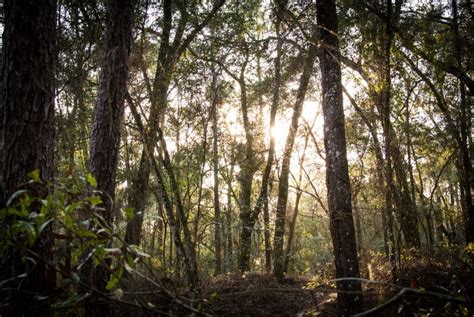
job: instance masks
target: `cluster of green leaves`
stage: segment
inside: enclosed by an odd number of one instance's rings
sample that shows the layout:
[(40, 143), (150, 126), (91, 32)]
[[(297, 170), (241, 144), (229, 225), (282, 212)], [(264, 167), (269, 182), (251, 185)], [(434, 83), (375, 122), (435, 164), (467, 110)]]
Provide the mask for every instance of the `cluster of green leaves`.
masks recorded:
[[(37, 239), (53, 220), (51, 217), (48, 205), (49, 201), (48, 198), (44, 199), (40, 199), (31, 195), (27, 189), (21, 189), (12, 194), (8, 200), (5, 207), (0, 210), (0, 221), (2, 228), (0, 248), (0, 255), (3, 257), (8, 249), (12, 247), (25, 250), (25, 248), (32, 247)], [(31, 177), (30, 184), (41, 183), (39, 171), (34, 171), (28, 175)]]
[[(40, 178), (38, 170), (30, 173), (31, 179), (27, 185), (13, 194), (8, 201), (5, 208), (0, 210), (0, 224), (3, 229), (0, 234), (0, 258), (5, 260), (9, 257), (21, 258), (24, 263), (33, 263), (33, 266), (24, 265), (24, 274), (7, 278), (0, 282), (0, 287), (12, 286), (9, 283), (25, 279), (37, 263), (47, 263), (48, 268), (60, 274), (61, 278), (57, 287), (64, 291), (62, 298), (55, 306), (68, 306), (82, 299), (82, 294), (77, 293), (79, 289), (87, 290), (87, 281), (81, 281), (81, 270), (88, 261), (92, 261), (93, 265), (97, 267), (105, 262), (109, 264), (111, 275), (106, 287), (109, 290), (115, 287), (122, 277), (125, 270), (131, 272), (140, 258), (149, 257), (135, 246), (126, 245), (120, 237), (118, 233), (101, 215), (102, 207), (102, 200), (95, 189), (96, 181), (91, 173), (79, 178), (70, 177), (54, 185), (43, 183)], [(53, 241), (48, 252), (38, 252), (38, 246), (43, 240)], [(134, 211), (126, 207), (124, 211), (129, 221), (134, 218)], [(47, 258), (48, 254), (54, 254), (54, 260)]]

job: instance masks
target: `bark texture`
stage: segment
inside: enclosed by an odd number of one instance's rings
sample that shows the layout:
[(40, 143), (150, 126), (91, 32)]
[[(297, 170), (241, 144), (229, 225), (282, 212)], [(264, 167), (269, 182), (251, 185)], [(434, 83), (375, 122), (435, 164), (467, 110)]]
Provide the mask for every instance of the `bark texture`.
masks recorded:
[(0, 146), (0, 192), (3, 205), (10, 195), (17, 189), (17, 185), (25, 182), (28, 178), (27, 174), (39, 168), (41, 179), (46, 180), (51, 178), (53, 170), (53, 142), (54, 128), (53, 124), (54, 102), (55, 29), (56, 9), (56, 1), (52, 0), (33, 1), (21, 0), (4, 1), (5, 21), (3, 52), (0, 124), (1, 133)]
[[(38, 170), (43, 181), (51, 181), (53, 172), (53, 148), (54, 126), (53, 122), (54, 104), (54, 76), (56, 53), (55, 49), (56, 19), (56, 0), (5, 0), (4, 4), (5, 24), (3, 39), (0, 111), (0, 208), (4, 207), (9, 197), (21, 186), (25, 187), (30, 172)], [(48, 316), (49, 299), (39, 302), (33, 294), (50, 294), (56, 287), (55, 272), (47, 266), (48, 261), (53, 261), (52, 250), (51, 227), (45, 229), (37, 239), (31, 249), (37, 256), (34, 264), (23, 259), (24, 254), (17, 245), (7, 249), (0, 260), (0, 280), (4, 281), (27, 272), (27, 276), (19, 285), (7, 285), (14, 291), (9, 294), (11, 298), (8, 314), (14, 316)], [(46, 194), (28, 185), (30, 194), (41, 197)], [(4, 228), (0, 228), (0, 234), (5, 233)], [(7, 218), (7, 223), (13, 219)]]
[[(339, 62), (338, 29), (338, 20), (334, 0), (317, 0), (317, 22), (320, 29), (320, 39), (322, 43), (319, 53), (323, 99), (324, 131), (326, 158), (326, 177), (330, 223), (330, 229), (333, 242), (337, 278), (352, 277), (359, 277), (359, 269), (354, 224), (352, 215), (351, 194), (348, 171), (345, 134), (341, 76), (341, 70)], [(336, 287), (340, 290), (349, 291), (356, 293), (338, 293), (338, 307), (340, 315), (348, 316), (364, 308), (360, 282), (338, 282)]]
[[(99, 83), (99, 87), (93, 121), (89, 166), (90, 171), (97, 181), (97, 189), (100, 193), (103, 204), (103, 217), (109, 226), (113, 225), (116, 176), (117, 165), (119, 156), (120, 135), (123, 119), (125, 98), (127, 89), (128, 73), (128, 62), (132, 37), (132, 29), (134, 10), (134, 0), (106, 0), (107, 20)], [(109, 263), (105, 262), (94, 270), (92, 266), (92, 261), (88, 261), (87, 265), (84, 266), (83, 279), (101, 291), (105, 291), (109, 275)], [(92, 309), (90, 304), (86, 306), (86, 315), (107, 315), (109, 310), (102, 305)]]
[(215, 275), (218, 275), (222, 273), (222, 261), (221, 252), (222, 230), (221, 211), (219, 199), (219, 185), (218, 170), (219, 166), (218, 161), (218, 133), (217, 110), (219, 100), (217, 82), (217, 75), (214, 71), (211, 85), (212, 119), (213, 143), (213, 157), (212, 161), (214, 182), (213, 186), (214, 206), (214, 223), (215, 253)]
[(125, 98), (127, 89), (128, 73), (128, 61), (132, 37), (132, 28), (134, 5), (134, 0), (107, 0), (106, 4), (107, 10), (107, 21), (104, 48), (100, 71), (99, 88), (94, 115), (91, 142), (89, 168), (97, 182), (97, 189), (101, 192), (105, 209), (103, 217), (110, 225), (113, 220), (113, 215), (117, 164), (119, 155), (120, 134), (123, 118)]

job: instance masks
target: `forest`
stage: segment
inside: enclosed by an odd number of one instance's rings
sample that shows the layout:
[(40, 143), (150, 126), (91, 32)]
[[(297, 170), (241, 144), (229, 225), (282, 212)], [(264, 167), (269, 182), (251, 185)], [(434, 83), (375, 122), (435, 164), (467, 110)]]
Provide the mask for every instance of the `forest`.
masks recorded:
[(474, 179), (473, 175), (474, 27), (474, 2), (468, 0), (5, 0), (0, 1), (1, 56), (0, 93), (0, 316), (456, 316), (474, 316)]

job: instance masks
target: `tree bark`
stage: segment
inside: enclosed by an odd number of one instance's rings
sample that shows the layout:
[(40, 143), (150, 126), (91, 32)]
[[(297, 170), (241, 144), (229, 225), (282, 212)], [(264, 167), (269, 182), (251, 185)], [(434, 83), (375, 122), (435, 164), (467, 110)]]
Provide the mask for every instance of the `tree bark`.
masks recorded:
[[(29, 179), (28, 173), (38, 169), (40, 178), (44, 181), (51, 181), (53, 175), (54, 115), (56, 44), (56, 0), (5, 0), (4, 5), (4, 28), (2, 54), (2, 67), (0, 95), (0, 208), (4, 208), (10, 196), (22, 186), (29, 190), (31, 195), (41, 198), (48, 194), (26, 184)], [(8, 314), (29, 316), (48, 315), (49, 299), (38, 303), (33, 294), (50, 294), (56, 287), (55, 273), (47, 264), (53, 261), (52, 249), (51, 226), (48, 226), (30, 249), (38, 255), (34, 266), (21, 259), (25, 256), (17, 245), (4, 251), (0, 264), (0, 280), (4, 281), (10, 278), (27, 272), (27, 278), (19, 285), (10, 285), (15, 290), (11, 295), (10, 308)], [(7, 231), (2, 227), (13, 219), (9, 217), (0, 229), (0, 235)]]
[(217, 110), (219, 100), (217, 82), (217, 74), (214, 70), (211, 85), (211, 101), (213, 139), (213, 158), (212, 162), (213, 166), (213, 173), (214, 183), (213, 187), (214, 203), (214, 221), (215, 229), (214, 227), (215, 249), (215, 275), (222, 274), (221, 242), (221, 228), (222, 224), (221, 219), (221, 214), (219, 198), (219, 185), (218, 170), (219, 166), (218, 161), (218, 133)]
[(56, 55), (55, 46), (56, 22), (56, 1), (52, 0), (33, 1), (21, 0), (6, 0), (4, 4), (5, 16), (5, 27), (3, 36), (0, 128), (1, 135), (0, 144), (0, 195), (2, 206), (17, 189), (18, 185), (28, 180), (27, 174), (38, 168), (42, 180), (51, 180), (53, 170), (53, 143), (54, 127), (53, 123), (54, 105), (54, 72)]
[[(340, 62), (339, 64), (338, 23), (335, 0), (317, 0), (317, 21), (320, 28), (320, 39), (323, 44), (319, 49), (323, 103), (325, 148), (326, 152), (326, 177), (330, 223), (330, 229), (333, 242), (337, 278), (352, 277), (359, 277), (359, 266), (356, 245), (355, 229), (352, 215), (351, 198), (346, 148)], [(356, 293), (338, 293), (338, 307), (340, 315), (348, 316), (364, 308), (361, 285), (357, 280), (349, 282), (338, 282), (336, 287), (340, 290), (349, 291)]]
[(90, 153), (89, 169), (97, 181), (97, 188), (101, 193), (104, 206), (104, 219), (111, 225), (113, 221), (116, 173), (119, 154), (120, 134), (123, 118), (125, 98), (128, 78), (128, 61), (132, 37), (132, 27), (134, 11), (134, 0), (110, 0), (106, 2), (107, 14), (107, 22), (103, 55), (101, 66), (99, 87), (96, 106), (94, 114)]
[[(115, 210), (114, 204), (115, 200), (116, 173), (119, 155), (120, 135), (123, 119), (125, 98), (127, 89), (128, 73), (128, 62), (132, 38), (132, 28), (134, 13), (134, 0), (108, 0), (106, 4), (107, 14), (107, 21), (104, 47), (102, 59), (97, 100), (94, 115), (90, 151), (89, 169), (97, 182), (97, 189), (100, 193), (103, 206), (103, 217), (109, 226), (112, 226)], [(109, 275), (107, 265), (104, 263), (94, 270), (92, 264), (85, 266), (84, 271), (85, 280), (104, 292)]]
[(240, 243), (239, 268), (241, 272), (249, 272), (251, 267), (250, 262), (251, 240), (254, 224), (251, 205), (251, 199), (253, 179), (255, 172), (255, 157), (253, 149), (253, 139), (248, 112), (249, 103), (247, 97), (247, 89), (245, 79), (245, 73), (249, 57), (247, 54), (246, 59), (241, 67), (240, 75), (238, 78), (238, 82), (240, 89), (240, 99), (243, 125), (244, 127), (246, 141), (245, 148), (245, 159), (241, 165), (241, 171), (239, 176), (240, 190), (240, 217), (242, 229), (240, 235)]
[[(474, 243), (474, 208), (472, 195), (474, 184), (471, 152), (469, 139), (472, 138), (471, 129), (471, 98), (466, 98), (466, 84), (461, 78), (459, 82), (460, 96), (460, 113), (459, 117), (460, 139), (460, 181), (462, 188), (461, 192), (464, 198), (462, 202), (465, 220), (465, 238), (467, 244)], [(451, 5), (453, 17), (454, 45), (458, 67), (462, 68), (464, 59), (461, 41), (459, 34), (459, 27), (458, 6), (456, 0), (452, 0)], [(470, 91), (474, 95), (474, 87), (471, 80)]]

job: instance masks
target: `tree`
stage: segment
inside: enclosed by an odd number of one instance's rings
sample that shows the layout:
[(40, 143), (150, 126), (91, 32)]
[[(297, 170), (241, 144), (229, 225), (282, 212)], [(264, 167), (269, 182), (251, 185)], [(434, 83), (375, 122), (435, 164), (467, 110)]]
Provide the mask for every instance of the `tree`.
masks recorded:
[[(55, 45), (56, 23), (56, 0), (29, 1), (8, 0), (4, 1), (5, 25), (2, 52), (2, 68), (0, 112), (0, 207), (5, 207), (8, 199), (20, 186), (29, 190), (33, 195), (46, 196), (44, 192), (35, 192), (35, 189), (28, 186), (28, 174), (36, 170), (38, 172), (37, 177), (43, 181), (51, 181), (53, 176), (54, 106), (55, 90), (54, 77), (56, 54)], [(28, 272), (27, 280), (18, 286), (19, 292), (14, 292), (11, 315), (30, 314), (38, 305), (31, 294), (52, 292), (56, 285), (54, 277), (48, 276), (51, 270), (41, 258), (52, 258), (50, 231), (50, 225), (33, 247), (33, 251), (38, 255), (37, 263), (33, 264), (23, 262), (18, 249), (13, 245), (8, 257), (2, 259), (1, 279), (4, 280)], [(25, 307), (25, 302), (33, 303), (31, 307)]]
[(5, 1), (5, 25), (2, 58), (1, 124), (0, 157), (1, 174), (0, 187), (2, 206), (20, 184), (27, 181), (29, 172), (39, 169), (41, 179), (48, 180), (52, 179), (53, 165), (53, 146), (54, 80), (55, 50), (55, 31), (56, 1)]
[(221, 258), (222, 233), (221, 226), (222, 228), (221, 211), (219, 197), (219, 185), (218, 170), (219, 166), (218, 161), (218, 124), (217, 119), (220, 94), (217, 83), (218, 75), (215, 70), (213, 70), (211, 88), (211, 113), (212, 119), (213, 141), (213, 154), (212, 159), (214, 184), (213, 188), (214, 202), (214, 221), (215, 227), (214, 231), (215, 241), (215, 260), (216, 264), (215, 271), (215, 275), (218, 275), (222, 273), (222, 256)]
[[(124, 111), (125, 95), (127, 90), (128, 70), (128, 62), (132, 38), (132, 29), (134, 14), (134, 0), (108, 0), (106, 4), (107, 12), (107, 21), (99, 83), (99, 88), (93, 122), (92, 136), (90, 146), (90, 155), (89, 168), (97, 183), (97, 189), (100, 193), (104, 208), (103, 217), (110, 227), (113, 222), (117, 163), (119, 156), (120, 135), (121, 131)], [(89, 270), (86, 274), (94, 274), (91, 281), (101, 290), (105, 290), (108, 277), (107, 268), (102, 267), (95, 272)]]
[(107, 23), (101, 67), (97, 100), (94, 114), (90, 153), (89, 169), (97, 182), (97, 190), (101, 191), (101, 196), (105, 207), (104, 218), (111, 226), (113, 220), (116, 176), (117, 164), (119, 156), (120, 134), (122, 125), (128, 77), (128, 61), (132, 39), (132, 27), (134, 15), (134, 0), (108, 0), (106, 4), (107, 10)]
[(274, 239), (274, 274), (277, 280), (281, 281), (284, 276), (284, 264), (283, 243), (285, 228), (285, 219), (288, 196), (288, 188), (290, 169), (290, 162), (294, 144), (297, 134), (298, 124), (310, 79), (317, 51), (314, 43), (310, 43), (306, 55), (303, 68), (303, 72), (301, 76), (297, 94), (293, 109), (293, 114), (286, 141), (281, 165), (280, 180), (278, 188), (278, 200), (276, 210), (275, 232)]
[[(136, 188), (145, 189), (153, 170), (157, 179), (159, 203), (162, 203), (167, 214), (176, 248), (179, 253), (178, 258), (183, 264), (188, 283), (191, 288), (198, 288), (198, 279), (195, 246), (187, 222), (187, 216), (183, 205), (181, 189), (172, 164), (171, 158), (166, 148), (166, 142), (163, 135), (163, 124), (168, 105), (168, 93), (179, 61), (195, 38), (212, 19), (225, 2), (221, 0), (216, 2), (210, 11), (186, 33), (193, 21), (194, 16), (190, 13), (186, 2), (177, 2), (176, 5), (180, 14), (176, 29), (172, 39), (173, 29), (173, 1), (165, 0), (163, 4), (163, 10), (162, 27), (155, 75), (152, 83), (144, 67), (142, 71), (151, 108), (146, 126), (142, 123), (139, 124), (143, 145), (140, 162), (139, 171), (132, 181), (132, 189), (129, 199), (131, 206), (141, 213), (127, 226), (126, 242), (140, 243), (140, 234), (143, 221), (143, 210), (145, 206), (145, 190), (132, 190)], [(158, 142), (160, 143), (160, 155), (158, 163), (154, 156), (155, 147)], [(168, 194), (162, 168), (168, 177), (170, 194)], [(134, 117), (137, 125), (141, 119), (137, 111), (135, 111)], [(176, 207), (176, 217), (174, 216), (173, 203)], [(180, 234), (181, 229), (184, 233), (182, 242)]]
[[(474, 243), (474, 204), (472, 196), (474, 184), (473, 178), (472, 157), (472, 124), (471, 103), (468, 99), (466, 89), (469, 88), (471, 96), (474, 95), (474, 85), (471, 79), (467, 84), (465, 78), (470, 79), (467, 75), (459, 79), (460, 110), (459, 119), (460, 134), (459, 141), (460, 155), (459, 162), (461, 196), (463, 200), (463, 204), (465, 221), (465, 234), (467, 244)], [(453, 43), (457, 65), (458, 68), (463, 69), (464, 65), (464, 52), (461, 41), (459, 26), (459, 20), (458, 5), (456, 0), (451, 0), (453, 32)]]
[[(321, 45), (319, 51), (319, 57), (321, 72), (322, 96), (324, 119), (324, 131), (326, 158), (326, 180), (331, 233), (333, 244), (337, 278), (359, 277), (359, 266), (357, 253), (355, 232), (351, 204), (351, 194), (348, 171), (345, 134), (341, 76), (341, 70), (339, 61), (338, 20), (334, 0), (317, 0), (317, 24), (319, 28)], [(337, 288), (342, 291), (350, 291), (356, 293), (338, 293), (338, 307), (340, 315), (347, 316), (363, 308), (363, 301), (361, 285), (359, 281), (338, 281)]]

